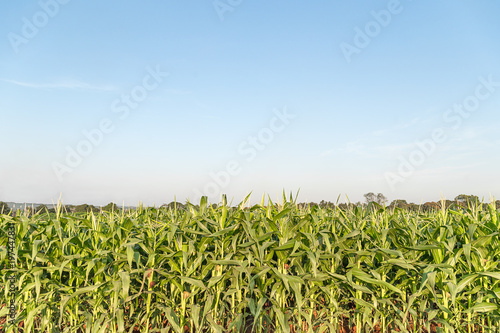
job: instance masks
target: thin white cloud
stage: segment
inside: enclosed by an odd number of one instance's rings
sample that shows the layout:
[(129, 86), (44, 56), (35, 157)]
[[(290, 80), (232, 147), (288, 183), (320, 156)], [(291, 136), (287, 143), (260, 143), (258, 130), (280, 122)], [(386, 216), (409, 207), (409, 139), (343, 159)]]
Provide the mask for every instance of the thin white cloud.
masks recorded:
[(324, 151), (320, 154), (321, 157), (325, 157), (332, 154), (336, 153), (343, 154), (356, 155), (360, 156), (364, 158), (369, 158), (374, 156), (374, 154), (368, 150), (366, 146), (362, 144), (362, 140), (356, 140), (354, 141), (348, 142), (339, 147), (331, 149)]
[(328, 150), (324, 151), (319, 155), (322, 157), (324, 157), (332, 154), (337, 150), (333, 149)]
[(415, 176), (437, 176), (445, 178), (458, 178), (468, 174), (467, 170), (476, 169), (485, 165), (484, 163), (471, 163), (464, 165), (448, 166), (444, 166), (432, 168), (424, 168), (415, 172)]
[(404, 153), (404, 152), (415, 148), (415, 143), (413, 142), (407, 142), (409, 143), (388, 144), (375, 146), (373, 149), (383, 155), (393, 155), (399, 153), (399, 154)]
[(420, 117), (415, 117), (409, 121), (405, 122), (398, 123), (390, 127), (383, 129), (376, 130), (371, 133), (375, 136), (382, 136), (388, 134), (393, 134), (394, 132), (416, 126), (424, 122)]
[(400, 154), (406, 151), (415, 147), (415, 143), (412, 142), (406, 143), (374, 145), (369, 146), (362, 143), (362, 140), (355, 140), (357, 141), (348, 142), (341, 146), (340, 147), (328, 150), (322, 152), (320, 156), (322, 157), (330, 155), (334, 153), (340, 153), (353, 155), (357, 155), (361, 157), (368, 158), (372, 158), (389, 155)]
[(59, 82), (53, 83), (40, 83), (26, 82), (14, 80), (5, 79), (1, 78), (0, 80), (9, 83), (19, 86), (28, 88), (39, 89), (59, 89), (82, 90), (110, 91), (115, 91), (116, 87), (109, 85), (94, 85), (83, 82), (76, 80), (64, 80)]

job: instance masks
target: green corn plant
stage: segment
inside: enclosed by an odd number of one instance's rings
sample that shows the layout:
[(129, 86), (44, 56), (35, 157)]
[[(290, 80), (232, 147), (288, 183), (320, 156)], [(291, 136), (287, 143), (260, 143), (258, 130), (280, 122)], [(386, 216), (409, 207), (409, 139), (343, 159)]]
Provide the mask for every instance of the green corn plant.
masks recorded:
[[(433, 329), (444, 332), (497, 332), (500, 315), (500, 271), (498, 264), (500, 257), (499, 213), (493, 201), (487, 205), (476, 203), (464, 207), (444, 207), (444, 200), (437, 211), (415, 212), (378, 206), (321, 208), (317, 206), (298, 206), (294, 198), (283, 195), (283, 201), (262, 200), (260, 204), (248, 206), (249, 197), (233, 207), (224, 195), (218, 204), (210, 205), (205, 197), (199, 203), (158, 209), (140, 205), (137, 209), (95, 213), (71, 213), (60, 204), (55, 213), (40, 212), (32, 216), (21, 212), (15, 217), (0, 214), (0, 261), (2, 286), (13, 273), (16, 278), (16, 302), (19, 306), (16, 324), (36, 332), (134, 332), (336, 332), (355, 327), (357, 332), (387, 331), (422, 332)], [(17, 269), (8, 270), (7, 229), (10, 222), (16, 225)], [(7, 316), (8, 291), (4, 286), (0, 293), (0, 324)], [(0, 330), (14, 331), (14, 327), (0, 325)]]

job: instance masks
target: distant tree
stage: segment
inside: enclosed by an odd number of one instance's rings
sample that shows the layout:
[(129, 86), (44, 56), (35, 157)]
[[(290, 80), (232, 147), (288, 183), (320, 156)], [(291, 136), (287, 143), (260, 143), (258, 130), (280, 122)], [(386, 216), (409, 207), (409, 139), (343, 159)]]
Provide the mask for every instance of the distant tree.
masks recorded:
[(98, 208), (92, 205), (84, 204), (80, 205), (78, 205), (74, 208), (74, 212), (78, 213), (85, 212), (85, 213), (92, 212), (98, 212), (99, 210)]
[(406, 200), (398, 199), (397, 200), (393, 200), (389, 206), (390, 207), (407, 208), (409, 205)]
[(383, 205), (384, 205), (387, 200), (387, 199), (382, 193), (378, 193), (376, 197), (376, 200), (378, 204)]
[(464, 194), (461, 194), (459, 195), (454, 198), (455, 202), (460, 203), (466, 203), (467, 199), (468, 196)]
[(110, 203), (103, 207), (102, 208), (103, 211), (117, 211), (119, 208), (115, 203), (111, 202)]
[(474, 205), (479, 203), (480, 202), (478, 197), (474, 195), (469, 195), (461, 194), (457, 196), (454, 199), (457, 204), (463, 207), (467, 207), (468, 204)]
[(355, 204), (351, 203), (342, 203), (338, 205), (338, 209), (339, 208), (343, 210), (347, 210), (352, 209), (356, 207)]
[[(297, 205), (299, 209), (307, 209), (308, 207), (311, 208), (315, 206), (320, 206), (317, 203), (313, 202), (305, 202), (303, 203), (298, 203)], [(275, 207), (278, 208), (276, 203)]]
[(320, 207), (323, 208), (334, 208), (335, 206), (335, 204), (331, 202), (328, 201), (328, 202), (324, 200), (322, 200), (319, 204)]
[(439, 204), (436, 202), (427, 202), (422, 205), (422, 209), (424, 212), (428, 212), (435, 211), (440, 209), (440, 204)]
[(173, 201), (173, 202), (168, 203), (170, 204), (165, 204), (161, 206), (161, 207), (173, 209), (175, 208), (179, 209), (183, 209), (184, 207), (185, 206), (181, 203)]
[(9, 208), (8, 204), (2, 201), (0, 201), (0, 214), (8, 214), (10, 212), (10, 208)]
[(377, 197), (373, 192), (368, 192), (370, 193), (367, 193), (363, 195), (365, 198), (367, 204), (368, 204), (372, 202), (376, 201)]
[(408, 209), (410, 211), (416, 212), (420, 210), (421, 210), (419, 205), (418, 205), (414, 203), (409, 203), (407, 207), (405, 208)]
[(375, 202), (381, 205), (385, 205), (384, 204), (387, 200), (387, 198), (381, 193), (376, 194), (372, 192), (370, 192), (365, 194), (364, 193), (365, 200), (367, 204), (372, 203), (370, 202)]

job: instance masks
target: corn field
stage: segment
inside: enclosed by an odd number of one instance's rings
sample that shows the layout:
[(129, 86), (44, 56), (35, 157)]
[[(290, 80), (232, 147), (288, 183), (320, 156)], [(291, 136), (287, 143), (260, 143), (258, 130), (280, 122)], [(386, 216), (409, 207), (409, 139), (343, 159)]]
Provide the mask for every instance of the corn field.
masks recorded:
[[(293, 199), (283, 196), (282, 203), (265, 202), (248, 208), (248, 196), (238, 207), (231, 207), (224, 196), (218, 205), (209, 205), (205, 196), (197, 206), (188, 203), (184, 208), (138, 208), (133, 210), (83, 214), (65, 213), (60, 205), (56, 214), (40, 213), (33, 216), (0, 215), (1, 290), (0, 295), (0, 331), (6, 332), (346, 332), (500, 332), (500, 253), (499, 214), (493, 201), (488, 207), (451, 208), (421, 213), (372, 205), (347, 209), (311, 207), (300, 208)], [(9, 279), (12, 274), (15, 278), (15, 302), (17, 309), (14, 324), (8, 325)], [(8, 227), (15, 228), (15, 246), (16, 268), (10, 269), (8, 250)]]

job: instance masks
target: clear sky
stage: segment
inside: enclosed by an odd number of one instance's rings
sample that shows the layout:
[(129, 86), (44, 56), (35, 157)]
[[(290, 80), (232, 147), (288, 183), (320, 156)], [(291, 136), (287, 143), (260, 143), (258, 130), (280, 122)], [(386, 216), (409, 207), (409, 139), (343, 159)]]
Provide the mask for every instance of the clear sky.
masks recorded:
[(224, 192), (237, 203), (252, 190), (254, 203), (266, 192), (274, 199), (278, 193), (300, 190), (299, 201), (336, 201), (338, 196), (359, 202), (367, 192), (381, 192), (391, 200), (400, 198), (415, 202), (438, 200), (442, 195), (451, 200), (460, 193), (475, 194), (488, 201), (490, 194), (500, 198), (500, 134), (500, 26), (498, 1), (330, 1), (252, 0), (180, 1), (164, 0), (137, 1), (17, 0), (0, 4), (0, 140), (2, 148), (0, 168), (0, 201), (52, 203), (62, 196), (65, 203), (103, 205), (109, 202), (159, 204), (174, 201), (197, 200), (205, 193), (215, 203)]

